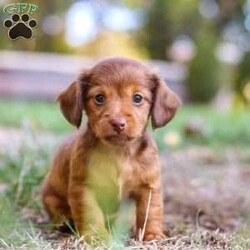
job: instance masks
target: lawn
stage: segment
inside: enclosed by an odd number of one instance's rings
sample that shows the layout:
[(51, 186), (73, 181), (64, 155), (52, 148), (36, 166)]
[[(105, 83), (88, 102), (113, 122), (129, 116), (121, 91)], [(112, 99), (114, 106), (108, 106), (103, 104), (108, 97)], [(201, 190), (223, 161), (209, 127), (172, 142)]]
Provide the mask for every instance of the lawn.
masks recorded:
[[(165, 226), (169, 237), (165, 242), (151, 242), (146, 245), (139, 242), (132, 242), (126, 243), (128, 249), (142, 249), (157, 249), (161, 247), (165, 249), (250, 249), (249, 235), (250, 231), (250, 214), (249, 210), (250, 198), (250, 150), (248, 146), (250, 142), (250, 116), (248, 110), (233, 110), (229, 112), (221, 112), (211, 106), (194, 106), (184, 105), (180, 110), (174, 120), (165, 128), (155, 131), (154, 135), (160, 148), (163, 167), (164, 197), (166, 218)], [(0, 249), (69, 249), (80, 249), (92, 249), (82, 242), (81, 238), (63, 235), (53, 231), (45, 223), (45, 218), (40, 199), (41, 182), (48, 169), (50, 159), (58, 143), (66, 133), (74, 129), (64, 119), (55, 103), (1, 100), (0, 105), (0, 237)], [(125, 249), (124, 243), (114, 240), (111, 244), (114, 249)], [(108, 247), (95, 245), (94, 249), (103, 249)]]

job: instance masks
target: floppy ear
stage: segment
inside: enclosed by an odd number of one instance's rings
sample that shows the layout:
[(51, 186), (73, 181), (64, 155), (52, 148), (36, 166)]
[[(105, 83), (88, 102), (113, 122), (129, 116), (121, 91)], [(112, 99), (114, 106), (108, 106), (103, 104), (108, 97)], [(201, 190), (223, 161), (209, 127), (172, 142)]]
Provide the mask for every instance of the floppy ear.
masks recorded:
[(67, 121), (78, 128), (80, 127), (82, 118), (82, 113), (84, 106), (84, 96), (86, 95), (87, 87), (87, 76), (88, 76), (87, 72), (86, 72), (81, 75), (80, 75), (79, 79), (75, 81), (64, 91), (58, 96), (57, 101), (59, 102), (61, 110), (63, 114)]
[(154, 100), (151, 112), (152, 121), (152, 125), (153, 129), (157, 128), (162, 127), (171, 121), (181, 103), (180, 99), (179, 98), (172, 90), (168, 88), (164, 81), (158, 76), (154, 74), (152, 78), (152, 82), (153, 81), (155, 86), (154, 93)]
[(83, 107), (82, 102), (81, 92), (79, 84), (76, 80), (64, 91), (58, 96), (57, 101), (59, 102), (61, 110), (64, 116), (67, 120), (67, 121), (78, 128), (80, 127), (82, 116), (82, 111)]

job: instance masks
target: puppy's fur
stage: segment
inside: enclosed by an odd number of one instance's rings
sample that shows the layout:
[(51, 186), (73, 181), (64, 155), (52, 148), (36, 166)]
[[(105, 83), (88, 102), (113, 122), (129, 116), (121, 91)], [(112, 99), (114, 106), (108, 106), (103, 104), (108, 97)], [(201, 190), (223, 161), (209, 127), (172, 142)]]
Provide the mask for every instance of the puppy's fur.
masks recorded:
[(160, 78), (141, 64), (133, 60), (122, 58), (115, 58), (102, 61), (93, 68), (82, 73), (77, 80), (70, 85), (66, 90), (59, 95), (58, 99), (63, 114), (69, 122), (79, 128), (84, 110), (88, 118), (86, 127), (80, 129), (71, 136), (59, 147), (50, 170), (44, 182), (43, 201), (45, 208), (54, 224), (59, 224), (72, 219), (80, 235), (90, 236), (97, 232), (101, 235), (108, 235), (111, 223), (117, 218), (117, 213), (122, 202), (128, 199), (134, 199), (136, 207), (136, 221), (135, 225), (137, 237), (143, 228), (145, 228), (143, 240), (161, 239), (163, 235), (163, 205), (161, 185), (161, 173), (157, 147), (151, 136), (147, 131), (147, 123), (150, 117), (154, 129), (165, 125), (172, 119), (180, 103), (179, 99), (165, 84)]

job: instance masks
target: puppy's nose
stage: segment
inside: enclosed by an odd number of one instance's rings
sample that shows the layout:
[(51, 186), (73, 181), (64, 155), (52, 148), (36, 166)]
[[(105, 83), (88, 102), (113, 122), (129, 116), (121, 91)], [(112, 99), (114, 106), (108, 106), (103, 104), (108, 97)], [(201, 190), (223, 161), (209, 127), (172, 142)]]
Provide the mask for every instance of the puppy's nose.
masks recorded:
[(126, 120), (123, 118), (119, 118), (115, 119), (112, 119), (110, 122), (114, 130), (119, 133), (120, 132), (124, 130), (126, 126)]

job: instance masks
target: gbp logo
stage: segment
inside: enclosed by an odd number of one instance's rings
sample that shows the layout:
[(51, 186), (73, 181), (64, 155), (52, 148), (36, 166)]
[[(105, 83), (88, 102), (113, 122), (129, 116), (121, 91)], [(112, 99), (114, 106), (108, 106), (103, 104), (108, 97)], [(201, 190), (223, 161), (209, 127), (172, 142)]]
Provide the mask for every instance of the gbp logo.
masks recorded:
[(37, 27), (37, 23), (38, 24), (36, 20), (31, 18), (30, 16), (39, 10), (38, 6), (34, 4), (26, 3), (14, 3), (12, 4), (4, 5), (3, 12), (7, 14), (12, 14), (12, 16), (4, 21), (4, 26), (9, 29), (8, 30), (8, 35), (9, 39), (14, 40), (19, 39), (17, 38), (31, 39), (33, 34), (33, 30)]

